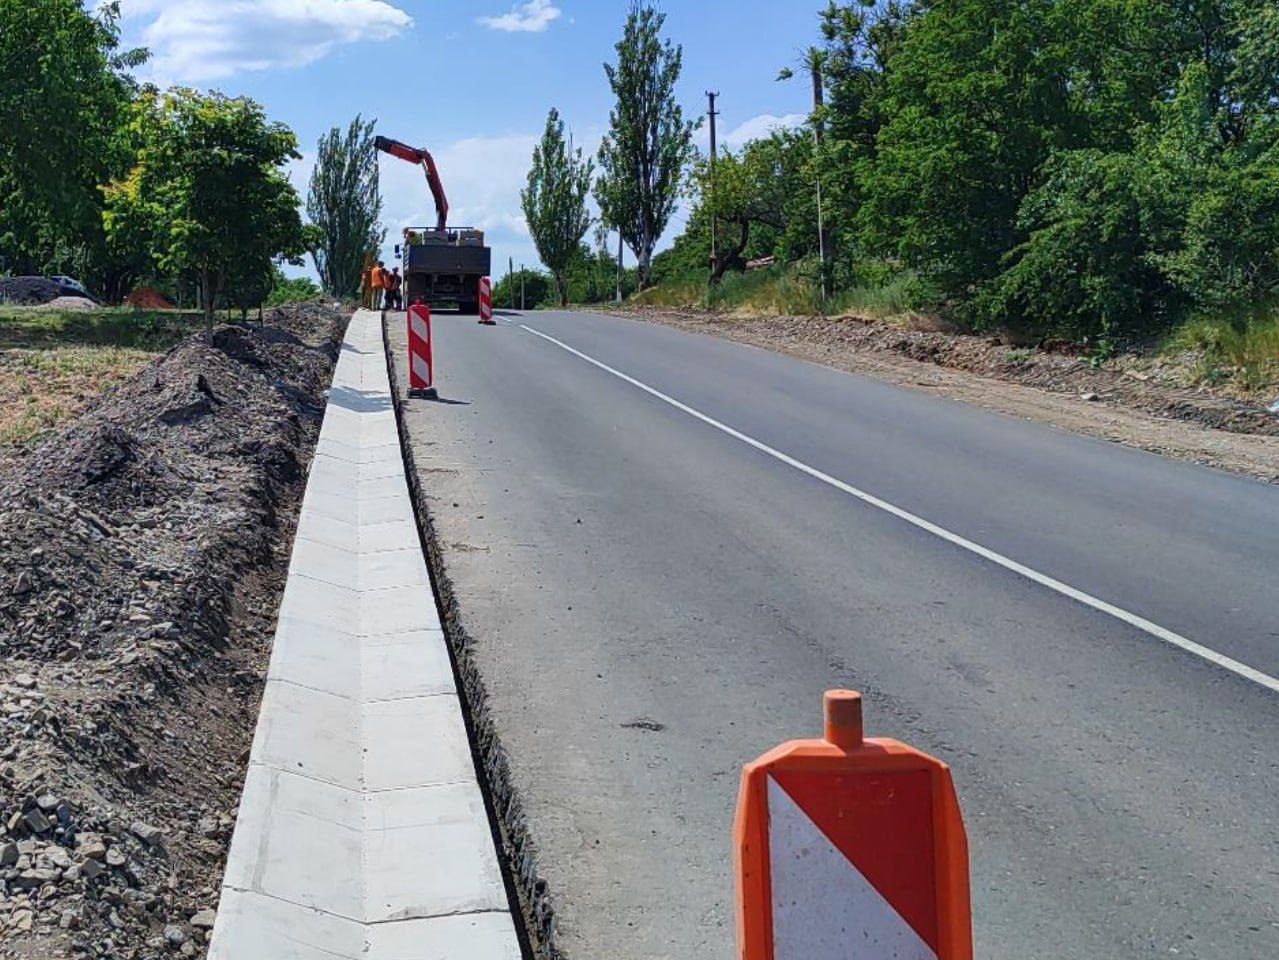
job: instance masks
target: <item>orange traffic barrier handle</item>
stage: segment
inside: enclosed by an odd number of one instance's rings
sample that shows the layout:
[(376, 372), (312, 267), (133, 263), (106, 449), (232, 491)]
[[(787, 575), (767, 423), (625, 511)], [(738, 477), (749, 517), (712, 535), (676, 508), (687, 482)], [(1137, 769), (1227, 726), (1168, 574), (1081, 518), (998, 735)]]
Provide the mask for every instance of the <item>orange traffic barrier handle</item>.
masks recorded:
[[(824, 696), (824, 738), (785, 742), (744, 767), (734, 827), (734, 870), (736, 879), (738, 956), (742, 960), (836, 960), (856, 944), (858, 958), (896, 957), (893, 935), (916, 942), (939, 960), (973, 960), (967, 836), (948, 765), (892, 738), (864, 738), (862, 698), (856, 691), (834, 690)], [(809, 840), (785, 832), (797, 822)], [(832, 919), (829, 932), (820, 929), (827, 917)], [(784, 809), (770, 810), (770, 800), (784, 805)], [(869, 945), (883, 943), (882, 954)]]

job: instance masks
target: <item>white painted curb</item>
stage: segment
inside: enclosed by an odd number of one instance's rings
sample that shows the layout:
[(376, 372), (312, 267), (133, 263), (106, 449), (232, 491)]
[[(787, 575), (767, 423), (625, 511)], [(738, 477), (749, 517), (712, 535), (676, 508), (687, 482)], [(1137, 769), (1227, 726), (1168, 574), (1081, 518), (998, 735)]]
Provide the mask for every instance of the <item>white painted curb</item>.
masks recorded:
[(348, 326), (309, 478), (209, 956), (213, 960), (516, 960), (521, 954), (476, 775), (450, 664), (409, 499), (387, 372), (379, 313), (359, 311)]

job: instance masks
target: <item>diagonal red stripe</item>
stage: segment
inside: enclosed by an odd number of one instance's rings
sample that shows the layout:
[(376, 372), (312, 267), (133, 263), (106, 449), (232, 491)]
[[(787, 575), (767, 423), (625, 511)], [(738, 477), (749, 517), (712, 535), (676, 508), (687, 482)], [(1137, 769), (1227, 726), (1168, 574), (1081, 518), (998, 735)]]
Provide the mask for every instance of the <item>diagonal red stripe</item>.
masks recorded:
[(937, 953), (939, 949), (931, 778), (927, 771), (877, 774), (838, 775), (774, 771), (771, 775), (823, 833), (844, 854), (914, 930)]

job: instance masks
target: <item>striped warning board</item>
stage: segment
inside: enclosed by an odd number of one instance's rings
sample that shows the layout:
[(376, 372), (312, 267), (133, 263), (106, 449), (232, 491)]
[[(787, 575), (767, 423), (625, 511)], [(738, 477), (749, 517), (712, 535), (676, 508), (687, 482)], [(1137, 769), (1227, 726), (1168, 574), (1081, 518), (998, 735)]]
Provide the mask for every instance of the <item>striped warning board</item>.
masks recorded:
[(826, 739), (788, 742), (744, 768), (735, 828), (739, 955), (744, 960), (972, 960), (966, 834), (947, 765), (895, 740), (862, 738), (860, 695), (848, 690), (826, 694)]
[(409, 393), (426, 393), (434, 389), (430, 307), (421, 303), (415, 303), (408, 310)]
[(495, 325), (493, 313), (491, 281), (489, 277), (481, 277), (479, 283), (479, 323), (487, 325)]

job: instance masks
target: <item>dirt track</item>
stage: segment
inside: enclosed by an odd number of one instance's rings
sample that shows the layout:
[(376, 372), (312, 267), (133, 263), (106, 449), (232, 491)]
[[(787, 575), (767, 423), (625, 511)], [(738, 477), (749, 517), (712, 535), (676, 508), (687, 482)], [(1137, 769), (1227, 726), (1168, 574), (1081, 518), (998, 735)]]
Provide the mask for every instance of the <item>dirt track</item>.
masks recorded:
[(840, 369), (865, 374), (1028, 419), (1050, 423), (1061, 428), (1272, 482), (1279, 482), (1279, 418), (1258, 404), (1225, 394), (1193, 389), (1182, 384), (1178, 366), (1157, 361), (1123, 358), (1095, 368), (1082, 357), (1067, 353), (1014, 349), (994, 339), (906, 329), (891, 324), (838, 318), (742, 317), (699, 311), (646, 308), (616, 314), (734, 340)]
[(298, 502), (320, 422), (344, 310), (307, 305), (269, 313), (267, 326), (228, 326), (183, 342), (0, 474), (0, 954), (31, 960), (77, 955), (128, 958), (203, 955), (252, 732)]

